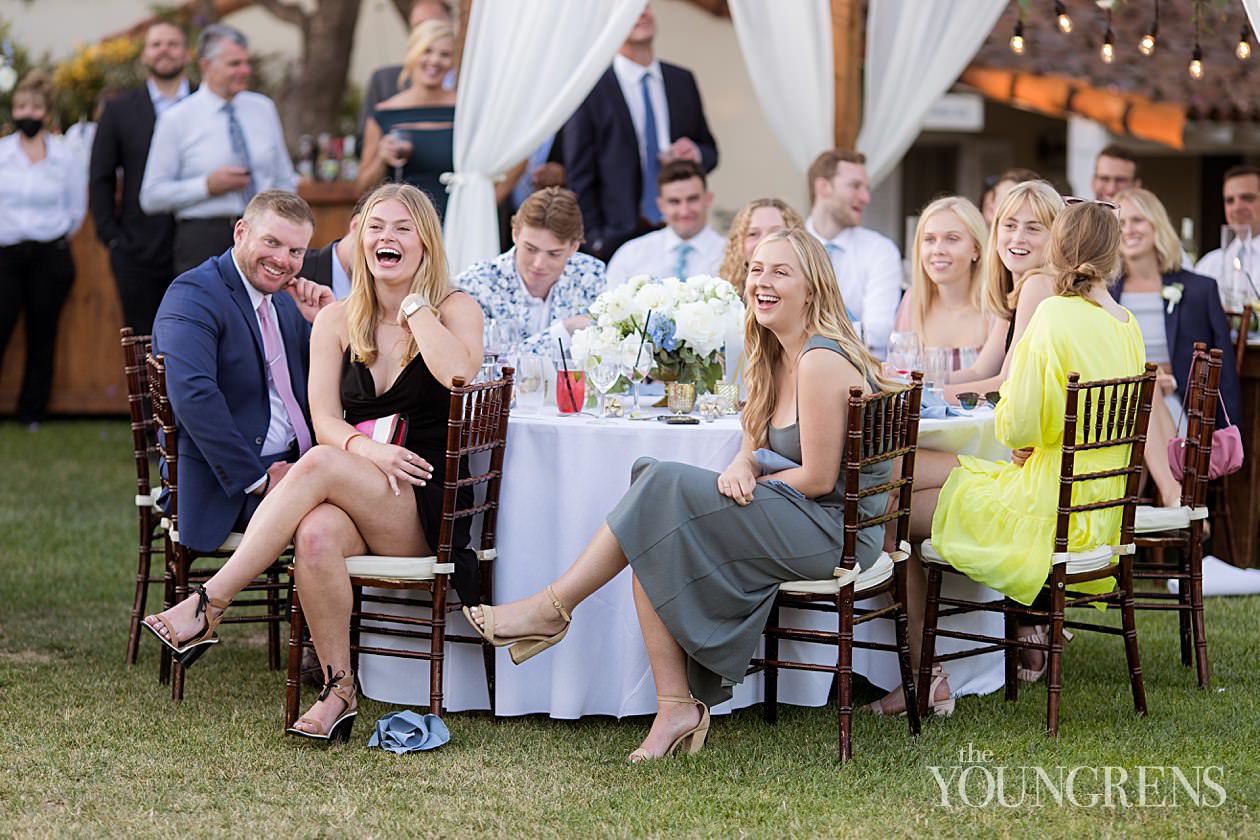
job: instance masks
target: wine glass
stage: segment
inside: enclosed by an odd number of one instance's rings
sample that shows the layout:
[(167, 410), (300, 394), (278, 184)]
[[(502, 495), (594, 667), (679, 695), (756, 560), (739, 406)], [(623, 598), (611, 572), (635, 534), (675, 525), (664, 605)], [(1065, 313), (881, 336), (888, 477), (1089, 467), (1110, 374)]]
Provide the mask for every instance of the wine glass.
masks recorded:
[(598, 406), (596, 416), (591, 422), (600, 423), (608, 422), (605, 416), (605, 405), (607, 393), (616, 383), (622, 374), (624, 367), (615, 354), (607, 353), (601, 356), (592, 356), (588, 361), (586, 368), (587, 378), (598, 393)]
[(632, 384), (634, 407), (634, 413), (638, 414), (641, 410), (640, 397), (640, 385), (648, 376), (655, 363), (654, 355), (655, 349), (651, 340), (644, 340), (635, 358), (631, 359), (627, 367)]
[(932, 393), (940, 393), (943, 397), (943, 387), (947, 382), (952, 365), (953, 353), (953, 348), (947, 347), (930, 346), (922, 349), (921, 357), (926, 387), (930, 389)]
[(890, 334), (888, 347), (887, 362), (889, 367), (900, 377), (908, 380), (910, 374), (919, 363), (920, 344), (917, 334), (912, 331), (895, 331)]
[(535, 354), (521, 354), (518, 363), (515, 382), (518, 408), (524, 413), (537, 413), (544, 403), (546, 379), (542, 357)]
[[(412, 150), (412, 145), (409, 139), (409, 132), (403, 128), (393, 127), (387, 134), (397, 145), (404, 161), (409, 158)], [(394, 178), (394, 182), (402, 182), (402, 174), (405, 163), (398, 163), (393, 166)]]

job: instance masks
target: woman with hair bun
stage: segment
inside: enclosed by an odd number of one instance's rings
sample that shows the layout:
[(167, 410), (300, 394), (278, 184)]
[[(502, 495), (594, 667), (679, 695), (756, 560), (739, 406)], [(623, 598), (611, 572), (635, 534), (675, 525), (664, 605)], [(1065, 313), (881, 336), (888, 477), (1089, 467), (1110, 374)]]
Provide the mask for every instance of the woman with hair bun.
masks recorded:
[[(1130, 377), (1144, 372), (1145, 347), (1137, 319), (1111, 297), (1106, 284), (1119, 267), (1120, 226), (1115, 213), (1092, 200), (1067, 207), (1058, 214), (1051, 230), (1044, 271), (1055, 293), (1037, 306), (1012, 354), (1011, 368), (994, 415), (996, 439), (1013, 450), (1010, 463), (921, 449), (916, 464), (911, 537), (915, 542), (929, 536), (937, 553), (959, 571), (1024, 605), (1033, 604), (1048, 576), (1053, 549), (1068, 373), (1079, 373), (1082, 381)], [(1073, 516), (1068, 551), (1118, 542), (1122, 513), (1116, 507)], [(1090, 472), (1122, 467), (1127, 455), (1113, 448), (1076, 453), (1077, 469)], [(1087, 483), (1074, 491), (1074, 502), (1083, 504), (1116, 496), (1123, 488), (1124, 476)], [(1038, 651), (1022, 651), (1019, 678), (1032, 681), (1044, 674), (1044, 655)], [(917, 667), (923, 600), (909, 598), (910, 636)], [(894, 692), (874, 706), (882, 714), (901, 712), (900, 692)], [(1030, 625), (1019, 628), (1021, 638), (1045, 638), (1047, 627)], [(1105, 591), (1111, 584), (1105, 580), (1080, 585), (1083, 592)]]

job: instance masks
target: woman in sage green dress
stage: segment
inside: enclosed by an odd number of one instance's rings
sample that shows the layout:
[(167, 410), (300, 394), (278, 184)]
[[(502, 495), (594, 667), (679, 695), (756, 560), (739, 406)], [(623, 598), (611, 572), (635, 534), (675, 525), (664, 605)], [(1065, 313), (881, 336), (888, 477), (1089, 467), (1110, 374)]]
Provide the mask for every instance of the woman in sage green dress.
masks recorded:
[[(851, 386), (871, 393), (886, 386), (877, 361), (861, 343), (847, 317), (830, 262), (820, 243), (799, 227), (768, 235), (753, 254), (745, 287), (748, 402), (743, 414), (742, 450), (721, 474), (683, 464), (642, 459), (633, 466), (630, 488), (574, 564), (550, 586), (528, 598), (505, 605), (465, 608), (470, 623), (493, 645), (511, 645), (513, 660), (519, 663), (561, 640), (567, 631), (571, 610), (630, 564), (634, 574), (634, 599), (658, 694), (658, 710), (652, 728), (630, 761), (661, 758), (681, 746), (690, 753), (701, 748), (709, 727), (709, 706), (729, 698), (732, 686), (741, 681), (756, 648), (780, 582), (831, 577), (842, 550), (842, 477), (847, 399)], [(865, 569), (879, 557), (882, 527), (859, 532), (857, 561)], [(765, 447), (800, 465), (763, 475), (754, 452)], [(886, 493), (864, 499), (862, 515), (873, 516), (886, 505)], [(892, 466), (887, 463), (862, 478), (867, 485), (886, 482)]]

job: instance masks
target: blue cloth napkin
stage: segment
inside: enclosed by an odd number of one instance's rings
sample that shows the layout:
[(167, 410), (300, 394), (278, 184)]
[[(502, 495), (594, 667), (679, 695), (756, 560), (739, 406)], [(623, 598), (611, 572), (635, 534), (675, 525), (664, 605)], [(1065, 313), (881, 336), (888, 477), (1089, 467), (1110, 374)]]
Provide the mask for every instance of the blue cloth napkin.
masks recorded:
[(920, 419), (942, 419), (955, 416), (973, 416), (971, 412), (963, 409), (959, 406), (949, 404), (941, 397), (934, 393), (930, 392), (925, 388), (922, 394), (920, 412)]
[(420, 715), (410, 709), (385, 715), (377, 723), (368, 744), (369, 747), (379, 746), (383, 749), (397, 754), (434, 749), (447, 743), (450, 739), (450, 732), (445, 724), (438, 716), (431, 714)]

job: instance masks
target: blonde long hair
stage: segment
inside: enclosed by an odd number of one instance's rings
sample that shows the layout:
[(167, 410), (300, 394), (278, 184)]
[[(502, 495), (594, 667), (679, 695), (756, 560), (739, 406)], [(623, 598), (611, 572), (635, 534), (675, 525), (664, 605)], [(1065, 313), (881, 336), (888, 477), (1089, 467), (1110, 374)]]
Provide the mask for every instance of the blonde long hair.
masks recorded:
[(1121, 235), (1120, 224), (1114, 212), (1100, 203), (1089, 201), (1068, 207), (1056, 217), (1047, 251), (1046, 264), (1054, 280), (1054, 294), (1061, 296), (1086, 296), (1094, 286), (1106, 283), (1116, 275), (1121, 262), (1120, 253)]
[[(1013, 187), (996, 210), (989, 232), (988, 240), (982, 259), (984, 266), (984, 283), (983, 302), (986, 313), (995, 318), (1012, 319), (1018, 300), (1019, 289), (1015, 284), (1013, 276), (1001, 260), (998, 251), (998, 232), (1000, 225), (1027, 203), (1042, 224), (1049, 230), (1063, 205), (1062, 198), (1052, 185), (1043, 180), (1021, 182)], [(1027, 277), (1036, 270), (1028, 272)]]
[(1119, 206), (1125, 200), (1131, 202), (1140, 215), (1150, 223), (1154, 231), (1155, 249), (1159, 271), (1164, 275), (1180, 270), (1183, 253), (1181, 243), (1164, 206), (1155, 194), (1143, 188), (1131, 188), (1115, 195), (1111, 200)]
[[(430, 200), (422, 191), (411, 185), (390, 183), (380, 186), (370, 195), (364, 206), (357, 232), (350, 291), (347, 301), (347, 329), (353, 360), (370, 366), (377, 358), (376, 325), (381, 320), (393, 317), (393, 313), (382, 312), (373, 277), (368, 266), (363, 240), (370, 219), (377, 205), (386, 200), (397, 200), (406, 208), (414, 224), (424, 249), (419, 265), (411, 281), (409, 293), (419, 293), (437, 308), (451, 292), (441, 224)], [(418, 349), (414, 336), (408, 335), (401, 363), (404, 367), (417, 355)]]
[(984, 285), (982, 281), (987, 239), (983, 217), (974, 204), (964, 197), (948, 196), (935, 200), (921, 211), (914, 242), (912, 260), (913, 322), (914, 329), (922, 342), (924, 324), (930, 310), (938, 295), (936, 285), (927, 275), (922, 263), (922, 239), (925, 223), (938, 213), (951, 212), (955, 214), (972, 239), (978, 258), (972, 262), (968, 281), (970, 302), (977, 310), (982, 309)]
[(786, 228), (804, 226), (804, 220), (797, 211), (786, 202), (778, 198), (767, 197), (753, 200), (740, 209), (732, 220), (724, 255), (717, 275), (733, 284), (742, 297), (747, 276), (749, 263), (744, 253), (744, 241), (755, 210), (767, 207), (777, 209), (783, 217)]
[[(758, 245), (758, 249), (771, 242), (784, 241), (791, 246), (800, 264), (810, 295), (804, 314), (804, 331), (809, 335), (818, 335), (835, 340), (858, 370), (882, 390), (895, 385), (882, 375), (879, 362), (860, 340), (848, 316), (830, 260), (820, 242), (802, 227), (793, 227), (771, 233)], [(745, 346), (746, 363), (744, 373), (749, 395), (743, 414), (743, 428), (760, 447), (766, 445), (769, 423), (776, 407), (775, 374), (784, 351), (777, 337), (757, 321), (750, 287), (746, 289)]]
[(410, 78), (412, 73), (428, 48), (440, 40), (448, 38), (454, 41), (455, 31), (452, 23), (434, 19), (423, 22), (412, 31), (408, 38), (407, 48), (402, 69), (399, 75), (398, 83), (400, 87), (404, 86)]

